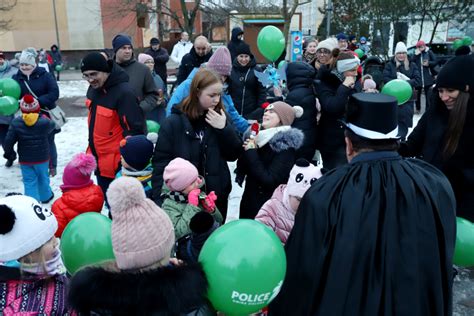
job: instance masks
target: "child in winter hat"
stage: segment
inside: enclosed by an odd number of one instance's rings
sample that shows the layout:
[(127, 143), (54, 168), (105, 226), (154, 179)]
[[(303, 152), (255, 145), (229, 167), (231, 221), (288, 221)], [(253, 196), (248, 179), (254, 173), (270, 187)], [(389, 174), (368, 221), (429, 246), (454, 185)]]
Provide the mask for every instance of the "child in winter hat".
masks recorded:
[(40, 106), (38, 100), (27, 93), (20, 101), (20, 109), (23, 115), (13, 119), (11, 123), (3, 144), (4, 157), (13, 161), (16, 157), (14, 146), (18, 141), (18, 152), (22, 175), (25, 195), (29, 196), (43, 203), (48, 203), (54, 196), (50, 187), (49, 172), (49, 146), (48, 137), (55, 127), (55, 123), (44, 116), (40, 115)]
[(223, 46), (217, 49), (210, 58), (206, 65), (206, 68), (210, 69), (222, 76), (230, 76), (232, 68), (232, 62), (230, 53), (227, 47)]
[(367, 74), (368, 75), (364, 75), (362, 78), (363, 91), (367, 93), (378, 93), (378, 92), (375, 81), (373, 79), (371, 75)]
[(122, 165), (121, 171), (117, 172), (116, 178), (123, 176), (133, 177), (141, 182), (147, 197), (151, 197), (152, 192), (150, 183), (153, 170), (150, 161), (152, 157), (154, 149), (153, 143), (144, 135), (136, 135), (134, 136), (128, 136), (120, 142), (121, 165)]
[(322, 176), (324, 171), (320, 168), (315, 166), (304, 159), (298, 159), (290, 172), (290, 176), (287, 184), (283, 184), (276, 188), (272, 197), (262, 206), (255, 219), (270, 227), (277, 235), (283, 243), (286, 243), (288, 237), (293, 227), (295, 215), (299, 206), (301, 200), (306, 191), (310, 188), (313, 183)]
[(52, 206), (52, 211), (58, 221), (58, 228), (55, 235), (60, 238), (68, 223), (77, 216), (86, 212), (101, 212), (104, 202), (104, 196), (100, 187), (94, 183), (91, 179), (92, 172), (96, 169), (96, 161), (93, 155), (81, 153), (75, 155), (69, 163), (65, 167), (63, 175), (63, 183), (60, 187), (64, 194), (54, 202)]
[(201, 211), (205, 211), (211, 214), (220, 225), (223, 221), (223, 218), (215, 204), (217, 197), (213, 191), (207, 194), (199, 189), (203, 184), (203, 179), (199, 176), (196, 168), (193, 164), (186, 160), (181, 158), (175, 158), (165, 167), (163, 175), (164, 185), (162, 191), (163, 201), (162, 208), (170, 217), (175, 229), (176, 237), (178, 239), (191, 233), (189, 225), (192, 217)]
[(59, 247), (57, 240), (54, 236), (57, 226), (56, 218), (48, 209), (44, 208), (33, 198), (21, 195), (11, 195), (0, 199), (0, 262), (6, 262), (10, 261), (8, 265), (0, 265), (0, 295), (3, 299), (1, 305), (1, 312), (5, 315), (35, 315), (39, 314), (46, 315), (66, 315), (69, 311), (65, 301), (66, 292), (68, 281), (65, 275), (66, 270), (63, 264)]

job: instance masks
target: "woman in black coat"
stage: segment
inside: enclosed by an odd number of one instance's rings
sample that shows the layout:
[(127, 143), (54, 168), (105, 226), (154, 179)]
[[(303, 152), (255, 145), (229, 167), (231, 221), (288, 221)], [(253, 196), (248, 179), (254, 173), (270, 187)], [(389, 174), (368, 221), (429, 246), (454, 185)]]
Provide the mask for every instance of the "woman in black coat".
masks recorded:
[[(416, 88), (421, 86), (421, 78), (420, 73), (416, 65), (412, 62), (410, 62), (407, 56), (407, 48), (403, 42), (398, 42), (396, 46), (394, 58), (386, 64), (383, 72), (384, 84), (395, 79), (399, 79), (406, 80), (411, 86), (414, 92)], [(413, 126), (414, 105), (416, 98), (416, 93), (413, 93), (412, 98), (404, 104), (399, 105), (398, 110), (399, 135), (403, 141), (405, 139), (409, 128)]]
[(187, 160), (194, 164), (206, 182), (204, 188), (207, 194), (214, 190), (218, 198), (216, 204), (225, 219), (227, 209), (227, 201), (231, 188), (231, 179), (227, 161), (232, 161), (238, 158), (242, 150), (242, 144), (232, 124), (228, 121), (221, 101), (222, 85), (220, 78), (214, 73), (207, 69), (202, 69), (194, 76), (190, 89), (190, 96), (184, 100), (180, 106), (174, 107), (170, 116), (165, 120), (161, 126), (152, 162), (153, 166), (152, 187), (153, 193), (153, 200), (161, 206), (161, 191), (163, 183), (163, 170), (172, 159), (179, 157)]
[(309, 161), (312, 161), (316, 148), (317, 124), (317, 117), (318, 111), (316, 107), (316, 94), (314, 86), (314, 81), (316, 73), (315, 68), (309, 64), (304, 62), (293, 62), (288, 64), (287, 69), (287, 86), (289, 91), (286, 98), (287, 103), (293, 106), (298, 105), (302, 107), (304, 112), (301, 118), (296, 119), (292, 126), (301, 130), (305, 136), (303, 144), (300, 149), (297, 150), (296, 154), (297, 158), (303, 158)]
[(251, 53), (248, 45), (244, 43), (236, 48), (237, 56), (233, 62), (232, 71), (229, 80), (229, 87), (228, 91), (233, 101), (235, 107), (239, 114), (248, 120), (260, 120), (263, 114), (263, 109), (261, 106), (266, 100), (266, 91), (255, 75), (254, 70), (262, 71), (256, 65), (256, 61), (254, 57)]
[(293, 107), (281, 101), (278, 101), (269, 105), (265, 110), (262, 121), (261, 130), (257, 133), (246, 135), (246, 140), (244, 143), (245, 152), (239, 160), (236, 178), (240, 185), (246, 175), (246, 183), (240, 206), (240, 218), (254, 219), (261, 207), (272, 195), (274, 191), (280, 184), (285, 184), (288, 180), (289, 174), (296, 160), (296, 151), (302, 146), (304, 135), (302, 131), (291, 126), (295, 119), (303, 114), (303, 109), (298, 106)]
[(451, 184), (456, 197), (457, 205), (457, 216), (462, 217), (474, 222), (474, 95), (473, 91), (474, 85), (474, 60), (468, 56), (458, 56), (445, 64), (438, 75), (433, 104), (424, 114), (413, 131), (409, 136), (407, 142), (401, 144), (400, 152), (403, 156), (418, 157), (439, 168), (447, 177)]
[(355, 58), (351, 52), (344, 52), (340, 53), (337, 49), (333, 51), (334, 61), (329, 67), (325, 66), (321, 66), (317, 78), (316, 89), (321, 106), (321, 117), (319, 122), (317, 139), (317, 145), (322, 157), (324, 168), (331, 169), (347, 163), (345, 149), (344, 130), (340, 121), (344, 116), (346, 106), (351, 95), (362, 90), (360, 82), (357, 78), (357, 69), (359, 66), (359, 60)]

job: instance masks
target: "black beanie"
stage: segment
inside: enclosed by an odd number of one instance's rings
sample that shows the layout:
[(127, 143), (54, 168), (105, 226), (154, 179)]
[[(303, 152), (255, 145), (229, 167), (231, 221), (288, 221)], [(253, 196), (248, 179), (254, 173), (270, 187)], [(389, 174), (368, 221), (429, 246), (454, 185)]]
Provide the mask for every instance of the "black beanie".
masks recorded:
[(474, 88), (474, 55), (462, 55), (454, 57), (447, 62), (441, 69), (437, 78), (436, 85), (439, 88), (450, 88), (455, 89), (466, 92)]
[(98, 52), (93, 52), (91, 53), (90, 53), (84, 57), (81, 63), (81, 72), (92, 70), (110, 73), (111, 72), (111, 68), (104, 56)]
[(150, 43), (150, 45), (156, 45), (160, 44), (160, 43), (159, 39), (154, 37), (155, 38), (151, 38)]
[(242, 43), (238, 45), (236, 49), (236, 56), (241, 55), (239, 54), (244, 54), (251, 55), (251, 53), (249, 45), (245, 43)]

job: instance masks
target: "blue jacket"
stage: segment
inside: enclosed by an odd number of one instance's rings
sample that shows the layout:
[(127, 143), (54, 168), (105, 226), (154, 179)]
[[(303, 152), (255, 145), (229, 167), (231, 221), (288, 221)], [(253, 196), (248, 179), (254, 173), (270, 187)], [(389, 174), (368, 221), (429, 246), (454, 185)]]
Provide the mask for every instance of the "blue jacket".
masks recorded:
[(54, 122), (40, 115), (36, 123), (31, 126), (27, 126), (22, 116), (14, 118), (10, 125), (3, 144), (5, 158), (14, 157), (15, 153), (13, 148), (15, 143), (18, 142), (19, 163), (30, 164), (42, 163), (49, 160), (49, 148), (48, 135), (54, 130), (55, 126)]
[[(174, 106), (179, 104), (188, 96), (190, 92), (190, 88), (192, 80), (199, 69), (195, 67), (186, 80), (181, 83), (175, 90), (167, 106), (166, 113), (167, 117), (171, 114), (171, 110)], [(226, 91), (222, 97), (223, 104), (233, 124), (240, 133), (244, 133), (248, 128), (249, 124), (236, 110), (231, 97)]]
[(21, 89), (21, 94), (20, 99), (26, 94), (31, 94), (25, 84), (26, 81), (29, 86), (34, 93), (38, 98), (38, 100), (42, 109), (52, 109), (56, 107), (56, 102), (59, 97), (59, 89), (56, 81), (53, 76), (49, 73), (43, 68), (37, 66), (33, 71), (29, 78), (20, 71), (15, 75), (12, 78), (18, 82), (19, 82)]

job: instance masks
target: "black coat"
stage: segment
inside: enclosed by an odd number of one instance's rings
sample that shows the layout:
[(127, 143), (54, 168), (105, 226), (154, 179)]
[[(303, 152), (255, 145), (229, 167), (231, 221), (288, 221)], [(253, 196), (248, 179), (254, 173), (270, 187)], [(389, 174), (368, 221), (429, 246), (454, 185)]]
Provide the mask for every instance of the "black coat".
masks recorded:
[(295, 151), (303, 144), (304, 134), (299, 129), (293, 128), (286, 131), (281, 131), (275, 134), (268, 143), (260, 148), (247, 150), (238, 161), (238, 166), (237, 177), (240, 178), (246, 174), (246, 183), (240, 206), (240, 218), (247, 218), (254, 219), (261, 207), (272, 195), (275, 189), (281, 184), (287, 183), (290, 172), (296, 160), (296, 156)]
[(234, 59), (231, 75), (229, 79), (229, 86), (228, 91), (233, 101), (235, 107), (239, 114), (241, 114), (245, 119), (256, 120), (261, 120), (263, 115), (263, 109), (261, 106), (266, 100), (266, 90), (258, 80), (253, 70), (261, 71), (259, 67), (256, 64), (255, 58), (251, 55), (251, 59), (247, 66), (243, 67)]
[(231, 55), (231, 59), (233, 62), (238, 55), (239, 46), (244, 45), (248, 45), (242, 40), (237, 37), (244, 32), (243, 31), (240, 27), (234, 27), (231, 32), (231, 39), (228, 44), (227, 47), (228, 48)]
[(212, 51), (203, 56), (198, 56), (193, 46), (188, 54), (184, 55), (183, 57), (178, 71), (176, 85), (178, 85), (187, 79), (187, 78), (194, 68), (200, 67), (204, 63), (208, 62), (208, 61), (212, 55)]
[[(394, 79), (397, 79), (397, 72), (400, 72), (410, 78), (409, 82), (413, 89), (421, 87), (421, 77), (419, 69), (413, 62), (409, 62), (409, 68), (407, 71), (402, 63), (397, 69), (396, 63), (394, 59), (386, 63), (383, 73), (383, 77), (384, 83), (386, 83)], [(414, 94), (412, 98), (414, 100), (415, 96)]]
[(71, 278), (68, 300), (72, 308), (83, 315), (88, 315), (93, 312), (99, 315), (113, 315), (117, 316), (134, 315), (144, 316), (149, 315), (182, 315), (190, 313), (196, 313), (196, 315), (210, 315), (203, 312), (210, 309), (207, 306), (206, 294), (208, 285), (205, 274), (199, 265), (177, 267), (173, 266), (163, 267), (144, 272), (113, 272), (97, 267), (91, 267), (80, 270)]
[(150, 47), (144, 51), (144, 53), (150, 55), (154, 60), (154, 68), (155, 72), (159, 75), (165, 84), (166, 84), (167, 80), (167, 68), (166, 64), (169, 60), (169, 56), (168, 51), (164, 48), (159, 48), (158, 50), (154, 50)]
[(443, 159), (442, 153), (443, 151), (445, 134), (447, 129), (449, 117), (449, 112), (443, 102), (437, 96), (433, 107), (432, 105), (422, 117), (413, 131), (409, 136), (407, 142), (401, 144), (400, 153), (405, 156), (418, 157), (440, 169), (446, 175), (450, 182), (456, 195), (457, 207), (457, 215), (474, 222), (474, 98), (471, 94), (463, 130), (456, 150), (452, 156), (448, 159)]
[(315, 69), (310, 64), (303, 62), (293, 62), (288, 64), (287, 71), (287, 85), (289, 92), (286, 98), (286, 102), (293, 106), (301, 106), (304, 110), (302, 117), (296, 119), (292, 125), (294, 127), (303, 131), (305, 138), (302, 146), (296, 153), (297, 158), (304, 158), (310, 162), (313, 158), (316, 148), (317, 126), (316, 92), (313, 84), (316, 73)]
[(187, 116), (174, 106), (171, 115), (162, 123), (152, 162), (153, 166), (153, 174), (152, 178), (153, 196), (154, 201), (160, 206), (162, 202), (161, 197), (161, 191), (163, 183), (163, 175), (164, 169), (172, 159), (179, 157), (187, 160), (194, 164), (198, 170), (199, 174), (203, 176), (205, 181), (205, 185), (204, 189), (208, 193), (214, 190), (218, 198), (216, 203), (224, 218), (226, 214), (228, 196), (231, 190), (231, 179), (227, 161), (233, 161), (238, 158), (242, 150), (242, 143), (229, 119), (224, 129), (218, 130), (203, 122), (204, 132), (201, 142)]
[[(414, 62), (420, 72), (420, 86), (429, 87), (434, 84), (434, 80), (433, 76), (431, 72), (432, 69), (437, 66), (438, 62), (436, 57), (434, 53), (430, 50), (426, 51), (426, 50), (418, 55), (413, 55), (411, 61)], [(428, 60), (428, 66), (422, 66), (422, 60)], [(422, 72), (421, 70), (422, 67)]]
[(360, 81), (356, 81), (354, 88), (350, 88), (343, 85), (341, 80), (338, 76), (325, 66), (320, 67), (315, 85), (317, 93), (321, 106), (321, 116), (318, 128), (317, 142), (319, 150), (326, 151), (339, 151), (345, 147), (344, 134), (344, 130), (339, 120), (344, 118), (346, 106), (351, 95), (362, 90)]
[(285, 246), (287, 262), (286, 276), (280, 293), (270, 305), (269, 315), (321, 316), (366, 315), (403, 316), (446, 316), (452, 314), (452, 291), (453, 277), (452, 260), (456, 235), (455, 204), (453, 193), (447, 180), (436, 168), (420, 160), (404, 160), (394, 152), (372, 152), (359, 154), (348, 164), (332, 170), (316, 181), (303, 197), (297, 212), (293, 229)]

